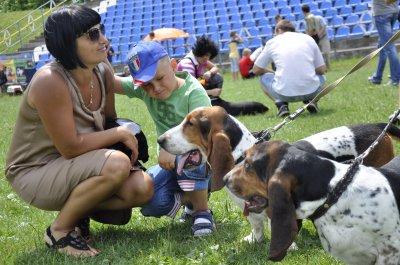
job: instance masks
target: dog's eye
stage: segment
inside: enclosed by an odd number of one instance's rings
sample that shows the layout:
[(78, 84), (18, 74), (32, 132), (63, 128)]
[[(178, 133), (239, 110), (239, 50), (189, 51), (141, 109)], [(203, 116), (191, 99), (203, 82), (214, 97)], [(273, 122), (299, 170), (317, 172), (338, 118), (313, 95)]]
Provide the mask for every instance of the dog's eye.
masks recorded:
[(188, 120), (186, 123), (187, 126), (192, 127), (194, 125)]
[(248, 162), (249, 161), (244, 161), (244, 167), (245, 169), (249, 169), (250, 165)]

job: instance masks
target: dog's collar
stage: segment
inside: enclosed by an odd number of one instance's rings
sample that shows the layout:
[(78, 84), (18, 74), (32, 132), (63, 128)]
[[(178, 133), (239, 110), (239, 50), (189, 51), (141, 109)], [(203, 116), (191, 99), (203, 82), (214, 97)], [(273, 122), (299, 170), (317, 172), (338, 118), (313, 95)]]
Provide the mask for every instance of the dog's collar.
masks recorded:
[(313, 222), (317, 219), (321, 217), (336, 203), (352, 181), (355, 175), (359, 169), (359, 165), (362, 163), (362, 159), (356, 159), (350, 166), (347, 171), (343, 177), (332, 190), (328, 192), (325, 202), (316, 209), (313, 214), (312, 214), (307, 218), (309, 219)]
[(246, 157), (245, 153), (241, 153), (243, 154), (235, 161), (235, 165), (237, 165), (242, 162), (245, 158)]
[(258, 144), (262, 142), (268, 141), (270, 140), (272, 136), (269, 131), (269, 129), (265, 129), (267, 130), (257, 131), (259, 132), (253, 132), (252, 134), (256, 139), (255, 145), (256, 144)]

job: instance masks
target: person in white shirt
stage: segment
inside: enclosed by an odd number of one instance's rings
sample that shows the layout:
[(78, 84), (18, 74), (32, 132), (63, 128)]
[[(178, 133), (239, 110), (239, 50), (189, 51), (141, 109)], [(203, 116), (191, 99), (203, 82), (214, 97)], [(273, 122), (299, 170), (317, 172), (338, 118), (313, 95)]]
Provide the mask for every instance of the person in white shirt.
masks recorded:
[[(262, 52), (255, 62), (253, 69), (254, 74), (261, 76), (260, 80), (265, 92), (275, 103), (278, 109), (277, 117), (286, 117), (289, 113), (288, 102), (295, 102), (302, 101), (306, 103), (310, 102), (324, 87), (326, 80), (324, 75), (326, 68), (323, 58), (318, 46), (312, 38), (305, 34), (295, 32), (295, 28), (292, 22), (288, 20), (282, 20), (276, 26), (276, 36), (267, 42)], [(308, 106), (307, 109), (310, 113), (316, 113), (320, 111), (316, 102)], [(265, 68), (273, 61), (276, 66), (276, 72)]]

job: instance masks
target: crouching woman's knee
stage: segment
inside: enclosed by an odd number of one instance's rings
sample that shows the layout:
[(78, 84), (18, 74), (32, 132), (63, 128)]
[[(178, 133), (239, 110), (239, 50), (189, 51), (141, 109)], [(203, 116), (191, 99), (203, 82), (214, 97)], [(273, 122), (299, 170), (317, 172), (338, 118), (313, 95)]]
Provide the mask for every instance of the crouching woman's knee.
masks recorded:
[(146, 172), (140, 171), (134, 171), (134, 172), (130, 174), (133, 174), (132, 181), (130, 185), (132, 189), (129, 196), (131, 197), (131, 201), (134, 201), (134, 205), (136, 206), (140, 206), (149, 203), (153, 197), (154, 193), (154, 187), (152, 179)]
[(129, 177), (130, 173), (131, 166), (130, 159), (123, 153), (119, 151), (113, 151), (109, 156), (105, 163), (101, 172), (102, 176), (106, 177), (107, 181), (112, 181), (116, 186), (120, 186)]

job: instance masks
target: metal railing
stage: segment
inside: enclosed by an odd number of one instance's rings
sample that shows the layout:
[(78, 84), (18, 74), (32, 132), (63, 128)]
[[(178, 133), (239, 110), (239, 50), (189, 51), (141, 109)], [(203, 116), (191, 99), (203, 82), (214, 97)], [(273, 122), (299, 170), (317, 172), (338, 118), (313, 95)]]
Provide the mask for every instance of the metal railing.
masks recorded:
[(6, 28), (0, 31), (0, 54), (4, 54), (12, 48), (19, 46), (18, 48), (22, 48), (32, 37), (40, 34), (43, 32), (44, 24), (47, 16), (51, 13), (53, 9), (59, 6), (64, 4), (67, 0), (60, 1), (57, 5), (55, 0), (50, 0), (39, 7), (15, 22)]

